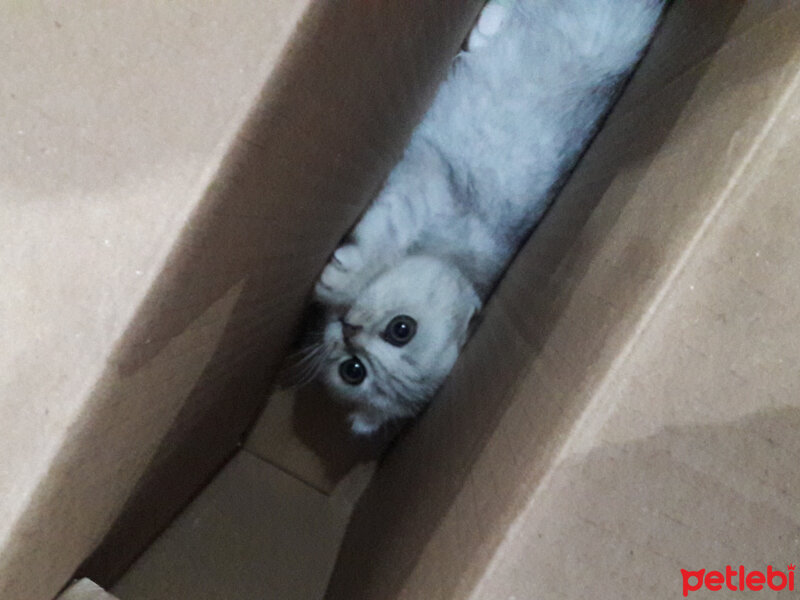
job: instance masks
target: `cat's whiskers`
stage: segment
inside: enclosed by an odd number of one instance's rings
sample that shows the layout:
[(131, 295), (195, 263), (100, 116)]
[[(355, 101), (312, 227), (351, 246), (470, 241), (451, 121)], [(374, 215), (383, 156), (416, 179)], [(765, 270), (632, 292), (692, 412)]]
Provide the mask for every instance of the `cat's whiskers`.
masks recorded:
[(297, 370), (295, 385), (299, 387), (303, 386), (314, 380), (332, 351), (323, 341), (310, 345), (295, 353), (303, 356), (293, 364)]

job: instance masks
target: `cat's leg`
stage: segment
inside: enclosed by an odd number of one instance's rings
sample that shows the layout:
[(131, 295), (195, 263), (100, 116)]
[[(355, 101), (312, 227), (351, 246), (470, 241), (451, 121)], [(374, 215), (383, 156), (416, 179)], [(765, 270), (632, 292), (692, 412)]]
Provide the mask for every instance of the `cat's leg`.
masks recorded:
[[(372, 279), (405, 257), (412, 248), (419, 250), (422, 242), (430, 232), (448, 228), (457, 212), (452, 195), (451, 167), (438, 147), (425, 136), (414, 134), (402, 158), (390, 174), (384, 187), (352, 232), (350, 241), (339, 248), (323, 272), (315, 290), (316, 298), (326, 304), (336, 306), (349, 306)], [(435, 129), (440, 125), (426, 116), (427, 127)]]
[(491, 38), (493, 37), (500, 31), (510, 12), (510, 4), (511, 0), (490, 0), (485, 6), (481, 12), (476, 23), (473, 27), (467, 40), (466, 47), (467, 51), (471, 51), (486, 46)]
[(383, 194), (367, 211), (352, 233), (351, 241), (339, 247), (323, 271), (315, 288), (315, 296), (317, 300), (330, 306), (346, 307), (351, 305), (360, 293), (373, 278), (404, 257), (410, 248), (417, 240), (424, 225), (424, 217), (404, 197), (390, 192)]
[(329, 306), (350, 306), (363, 288), (368, 282), (368, 271), (372, 270), (366, 267), (367, 258), (357, 244), (345, 244), (338, 248), (323, 271), (315, 287), (315, 299)]

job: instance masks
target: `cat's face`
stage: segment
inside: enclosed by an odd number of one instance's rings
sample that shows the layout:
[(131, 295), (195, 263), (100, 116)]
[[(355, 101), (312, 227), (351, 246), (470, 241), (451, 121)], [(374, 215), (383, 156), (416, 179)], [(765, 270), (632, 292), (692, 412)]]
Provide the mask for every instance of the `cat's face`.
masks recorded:
[(323, 368), (322, 379), (337, 396), (388, 418), (410, 416), (416, 413), (422, 402), (429, 399), (449, 373), (465, 340), (471, 318), (480, 308), (481, 304), (469, 281), (456, 269), (439, 260), (427, 257), (409, 257), (373, 280), (343, 316), (331, 314), (325, 326), (324, 341), (327, 359)]

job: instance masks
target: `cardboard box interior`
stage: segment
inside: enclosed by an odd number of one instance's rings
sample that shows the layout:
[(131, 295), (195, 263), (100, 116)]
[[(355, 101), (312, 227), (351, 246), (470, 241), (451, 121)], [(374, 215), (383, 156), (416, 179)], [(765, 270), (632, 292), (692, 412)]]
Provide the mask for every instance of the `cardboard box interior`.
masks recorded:
[[(236, 445), (261, 409), (309, 288), (328, 254), (380, 183), (479, 8), (478, 2), (422, 2), (400, 7), (275, 2), (228, 7), (121, 3), (77, 21), (72, 8), (50, 7), (19, 15), (18, 39), (37, 46), (29, 73), (16, 74), (6, 113), (26, 136), (39, 137), (23, 150), (49, 166), (47, 179), (21, 155), (2, 177), (16, 203), (3, 207), (2, 222), (17, 225), (14, 281), (39, 284), (2, 307), (15, 311), (12, 331), (31, 370), (17, 370), (0, 418), (20, 425), (3, 441), (0, 597), (49, 600), (79, 568), (123, 600), (254, 598), (353, 600), (570, 597), (675, 597), (680, 591), (680, 569), (795, 563), (800, 549), (798, 330), (800, 209), (794, 199), (800, 143), (800, 8), (792, 1), (676, 1), (633, 81), (555, 204), (505, 277), (453, 375), (429, 411), (393, 444), (373, 475), (370, 461), (382, 448), (348, 441), (336, 411), (310, 391), (273, 394), (241, 449)], [(67, 48), (83, 52), (63, 83), (87, 108), (75, 115), (76, 97), (52, 100), (42, 82)], [(70, 229), (84, 231), (67, 252), (47, 240)], [(43, 20), (54, 23), (52, 40), (35, 35)], [(57, 197), (48, 211), (21, 200)], [(99, 89), (117, 103), (89, 102)], [(183, 513), (186, 502), (225, 465)], [(159, 71), (157, 89), (140, 85)]]

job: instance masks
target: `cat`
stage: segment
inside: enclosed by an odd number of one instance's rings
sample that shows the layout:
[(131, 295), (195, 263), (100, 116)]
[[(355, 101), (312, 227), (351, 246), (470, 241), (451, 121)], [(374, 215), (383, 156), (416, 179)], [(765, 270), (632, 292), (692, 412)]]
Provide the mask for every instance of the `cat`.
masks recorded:
[(472, 322), (513, 255), (545, 211), (559, 183), (572, 168), (652, 37), (664, 6), (664, 0), (491, 0), (484, 8), (427, 113), (414, 132), (402, 158), (390, 174), (378, 196), (325, 267), (315, 287), (314, 297), (325, 309), (325, 325), (319, 341), (308, 350), (321, 380), (334, 395), (354, 408), (348, 419), (354, 434), (371, 435), (393, 420), (416, 416), (446, 379), (467, 339)]

